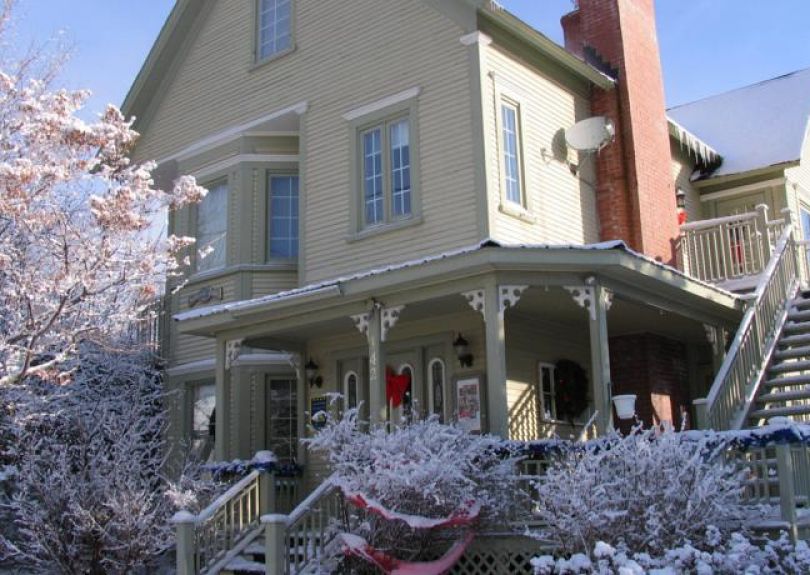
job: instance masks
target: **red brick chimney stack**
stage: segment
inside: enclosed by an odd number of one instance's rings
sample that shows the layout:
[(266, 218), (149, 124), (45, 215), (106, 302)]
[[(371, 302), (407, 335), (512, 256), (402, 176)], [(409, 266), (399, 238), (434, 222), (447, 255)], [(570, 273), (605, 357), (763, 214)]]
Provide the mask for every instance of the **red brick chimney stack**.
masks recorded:
[(654, 0), (579, 0), (578, 9), (561, 18), (568, 50), (603, 69), (611, 69), (618, 80), (617, 89), (612, 91), (595, 89), (592, 99), (592, 114), (610, 117), (618, 128), (616, 141), (601, 151), (597, 161), (597, 198), (602, 240), (623, 239), (634, 249), (665, 262), (673, 261), (673, 242), (678, 236), (676, 201), (671, 168), (671, 157), (661, 65), (656, 30)]

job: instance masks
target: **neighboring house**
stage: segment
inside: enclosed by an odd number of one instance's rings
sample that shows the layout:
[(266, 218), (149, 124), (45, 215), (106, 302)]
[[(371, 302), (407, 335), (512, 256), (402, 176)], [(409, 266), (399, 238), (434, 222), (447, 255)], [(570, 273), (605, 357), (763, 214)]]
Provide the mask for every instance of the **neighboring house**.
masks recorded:
[[(746, 306), (740, 297), (674, 268), (679, 242), (677, 191), (682, 188), (690, 221), (748, 211), (763, 200), (772, 206), (772, 220), (783, 206), (796, 207), (810, 185), (802, 182), (798, 146), (749, 158), (746, 150), (768, 146), (753, 122), (751, 135), (722, 137), (723, 126), (741, 130), (737, 121), (711, 126), (717, 115), (695, 103), (666, 113), (652, 6), (648, 0), (584, 0), (564, 20), (568, 51), (490, 2), (465, 0), (351, 0), (179, 0), (123, 106), (142, 134), (135, 158), (157, 160), (162, 184), (188, 172), (210, 190), (201, 205), (170, 215), (170, 232), (198, 238), (183, 287), (169, 297), (167, 310), (176, 320), (164, 336), (168, 387), (179, 392), (173, 415), (173, 439), (207, 441), (216, 405), (215, 458), (246, 458), (264, 448), (303, 464), (313, 481), (322, 469), (298, 443), (330, 393), (343, 393), (342, 407), (360, 405), (373, 421), (405, 422), (415, 409), (481, 431), (522, 439), (580, 435), (591, 417), (601, 432), (612, 423), (611, 395), (634, 392), (643, 421), (692, 422), (692, 400), (706, 396), (724, 354), (723, 333), (735, 333)], [(594, 115), (612, 119), (617, 138), (598, 152), (577, 152), (566, 145), (565, 130)], [(766, 96), (749, 98), (762, 110)]]

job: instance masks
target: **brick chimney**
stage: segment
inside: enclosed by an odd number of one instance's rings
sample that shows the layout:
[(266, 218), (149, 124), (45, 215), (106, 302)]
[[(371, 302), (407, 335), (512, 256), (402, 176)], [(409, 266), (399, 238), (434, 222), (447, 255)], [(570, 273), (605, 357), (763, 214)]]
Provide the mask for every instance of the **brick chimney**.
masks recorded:
[(603, 241), (623, 239), (634, 249), (667, 263), (674, 261), (673, 244), (678, 235), (675, 191), (671, 171), (671, 156), (660, 58), (656, 30), (654, 0), (579, 0), (577, 9), (562, 18), (566, 48), (601, 69), (614, 75), (618, 82), (616, 90), (595, 89), (592, 98), (592, 115), (607, 116), (615, 122), (617, 134), (616, 141), (601, 151), (597, 161), (597, 204)]

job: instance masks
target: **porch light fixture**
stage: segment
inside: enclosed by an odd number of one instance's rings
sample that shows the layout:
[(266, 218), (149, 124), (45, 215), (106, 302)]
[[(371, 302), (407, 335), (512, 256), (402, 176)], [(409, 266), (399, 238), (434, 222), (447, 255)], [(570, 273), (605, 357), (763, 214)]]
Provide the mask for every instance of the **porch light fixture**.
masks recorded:
[(682, 188), (678, 188), (676, 194), (676, 202), (677, 208), (682, 209), (686, 209), (686, 192)]
[(456, 339), (453, 343), (453, 347), (461, 367), (472, 367), (474, 359), (473, 355), (470, 353), (468, 340), (464, 339), (461, 333), (459, 333)]
[(319, 388), (323, 385), (323, 378), (318, 374), (319, 366), (310, 358), (306, 364), (304, 368), (306, 377), (311, 387), (316, 386)]

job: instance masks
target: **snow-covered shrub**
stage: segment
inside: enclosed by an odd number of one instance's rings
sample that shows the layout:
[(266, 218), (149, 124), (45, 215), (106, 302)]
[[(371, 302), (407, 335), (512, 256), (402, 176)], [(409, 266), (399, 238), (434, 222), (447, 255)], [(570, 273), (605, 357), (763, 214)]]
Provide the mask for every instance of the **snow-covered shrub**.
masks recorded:
[(502, 525), (518, 511), (530, 508), (515, 471), (515, 460), (499, 438), (471, 435), (453, 425), (445, 425), (432, 418), (388, 431), (381, 425), (371, 425), (357, 420), (357, 410), (350, 410), (337, 420), (328, 415), (324, 426), (308, 443), (312, 450), (326, 456), (336, 480), (347, 493), (361, 494), (364, 500), (372, 501), (394, 514), (410, 516), (408, 521), (385, 519), (374, 513), (368, 513), (353, 534), (361, 536), (376, 549), (407, 561), (434, 559), (446, 550), (449, 542), (460, 537), (459, 529), (418, 530), (411, 527), (426, 518), (435, 519), (450, 517), (464, 510), (481, 507), (478, 527)]
[(546, 526), (536, 534), (555, 543), (566, 553), (587, 553), (599, 540), (614, 545), (622, 543), (639, 552), (656, 552), (679, 545), (684, 541), (697, 539), (711, 524), (725, 529), (738, 528), (745, 509), (741, 501), (743, 487), (741, 474), (719, 456), (725, 446), (715, 436), (687, 437), (670, 429), (636, 429), (627, 436), (615, 434), (575, 449), (566, 450), (552, 463), (546, 474), (535, 481), (537, 518)]
[(165, 429), (161, 380), (148, 354), (88, 347), (71, 366), (62, 366), (74, 376), (72, 381), (62, 386), (31, 380), (21, 385), (0, 389), (2, 403), (6, 408), (0, 430), (7, 442), (0, 445), (0, 459), (17, 471), (6, 483), (9, 498), (5, 504), (6, 519), (13, 526), (0, 536), (9, 557), (43, 573), (128, 573), (148, 563), (174, 543), (169, 518), (175, 510), (166, 496), (166, 482), (162, 476), (165, 455), (162, 435)]
[(708, 527), (703, 538), (695, 543), (683, 542), (680, 546), (664, 550), (657, 554), (635, 553), (600, 542), (595, 545), (590, 556), (580, 553), (567, 558), (558, 558), (548, 555), (536, 557), (532, 561), (535, 575), (611, 575), (615, 574), (640, 575), (650, 574), (667, 575), (691, 574), (706, 575), (768, 574), (787, 575), (810, 572), (810, 549), (804, 540), (793, 544), (785, 533), (776, 541), (765, 540), (761, 545), (753, 543), (741, 533), (734, 533), (725, 539), (716, 528)]

